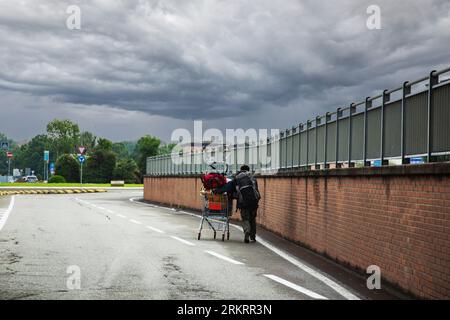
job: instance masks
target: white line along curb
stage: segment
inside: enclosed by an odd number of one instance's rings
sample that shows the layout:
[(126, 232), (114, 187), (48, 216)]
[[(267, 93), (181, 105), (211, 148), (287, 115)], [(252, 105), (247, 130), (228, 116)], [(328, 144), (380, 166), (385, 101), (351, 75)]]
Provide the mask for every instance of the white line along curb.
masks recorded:
[(306, 295), (314, 299), (328, 300), (329, 299), (325, 297), (310, 290), (293, 283), (274, 275), (265, 274), (264, 276), (273, 280), (288, 287)]
[(9, 215), (13, 209), (15, 202), (15, 196), (12, 196), (10, 202), (9, 206), (8, 207), (4, 213), (3, 217), (0, 220), (0, 231), (3, 228), (9, 216)]

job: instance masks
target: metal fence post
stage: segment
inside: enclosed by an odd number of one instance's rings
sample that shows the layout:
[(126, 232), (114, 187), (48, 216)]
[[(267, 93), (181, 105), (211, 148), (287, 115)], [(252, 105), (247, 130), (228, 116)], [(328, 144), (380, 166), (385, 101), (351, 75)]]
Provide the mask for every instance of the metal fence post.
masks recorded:
[(291, 142), (291, 169), (293, 172), (294, 168), (294, 136), (297, 132), (297, 131), (296, 127), (292, 126), (291, 133), (292, 133)]
[(302, 166), (301, 161), (301, 154), (302, 150), (301, 145), (301, 133), (303, 130), (304, 126), (301, 122), (298, 126), (299, 141), (298, 146), (299, 150), (298, 155), (299, 153), (299, 168), (303, 167)]
[(381, 116), (381, 120), (380, 147), (380, 162), (381, 166), (385, 165), (384, 156), (384, 139), (385, 135), (384, 133), (385, 113), (385, 107), (386, 103), (390, 101), (390, 95), (388, 92), (388, 90), (384, 90), (382, 96)]
[(439, 76), (435, 75), (436, 70), (434, 70), (430, 73), (429, 77), (428, 86), (428, 93), (427, 114), (427, 163), (431, 162), (432, 148), (432, 127), (431, 129), (432, 123), (432, 115), (433, 117), (432, 110), (433, 112), (432, 107), (433, 98), (432, 94), (433, 90), (433, 86), (437, 85), (439, 81)]
[(412, 86), (408, 85), (408, 82), (404, 82), (402, 88), (402, 92), (401, 113), (401, 158), (402, 164), (406, 164), (407, 162), (405, 158), (405, 116), (406, 100), (406, 96), (410, 94), (411, 92), (411, 87)]
[(341, 108), (337, 108), (336, 115), (336, 124), (335, 149), (335, 165), (337, 169), (339, 165), (339, 119), (342, 113)]
[(321, 118), (320, 117), (316, 117), (315, 122), (315, 165), (314, 169), (317, 170), (318, 164), (318, 127), (321, 122)]
[(352, 157), (352, 116), (355, 109), (356, 109), (355, 104), (356, 103), (352, 103), (350, 106), (349, 113), (349, 128), (348, 132), (349, 136), (348, 147), (348, 167), (351, 167), (352, 165), (351, 159)]
[(309, 166), (309, 130), (311, 126), (311, 121), (309, 120), (307, 121), (306, 134), (306, 164), (308, 168)]
[(331, 119), (331, 116), (329, 112), (327, 112), (326, 115), (325, 123), (325, 127), (324, 150), (324, 169), (327, 169), (328, 167), (327, 154), (328, 136), (328, 124)]
[(290, 133), (289, 129), (286, 129), (285, 132), (285, 144), (284, 142), (285, 148), (285, 169), (288, 169), (288, 137), (290, 134)]
[(363, 150), (363, 165), (365, 166), (369, 165), (367, 163), (367, 136), (368, 124), (367, 126), (368, 118), (368, 109), (372, 107), (372, 102), (370, 99), (370, 97), (367, 97), (365, 101), (364, 116), (364, 131)]

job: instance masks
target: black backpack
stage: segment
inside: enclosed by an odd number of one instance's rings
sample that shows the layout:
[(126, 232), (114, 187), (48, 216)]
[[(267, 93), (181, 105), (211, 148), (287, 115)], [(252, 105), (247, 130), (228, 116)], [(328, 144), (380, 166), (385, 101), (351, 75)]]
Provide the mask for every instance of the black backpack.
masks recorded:
[(258, 190), (256, 181), (252, 174), (248, 172), (240, 172), (235, 177), (237, 196), (237, 208), (244, 209), (257, 209), (260, 198), (260, 194)]

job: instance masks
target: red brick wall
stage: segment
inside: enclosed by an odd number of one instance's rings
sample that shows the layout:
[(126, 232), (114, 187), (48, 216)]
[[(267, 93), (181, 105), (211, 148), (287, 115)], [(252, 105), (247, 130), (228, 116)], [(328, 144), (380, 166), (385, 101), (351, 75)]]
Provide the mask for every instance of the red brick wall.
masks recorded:
[[(330, 175), (313, 174), (294, 177), (258, 177), (262, 198), (258, 218), (259, 224), (272, 231), (288, 239), (305, 245), (338, 261), (364, 271), (370, 265), (376, 265), (380, 267), (384, 279), (420, 297), (427, 298), (450, 298), (450, 177), (446, 175), (429, 174), (371, 175), (364, 174)], [(198, 192), (201, 181), (196, 177), (178, 178), (154, 178), (146, 177), (145, 182), (145, 199), (158, 202), (197, 209), (201, 208), (201, 199)]]

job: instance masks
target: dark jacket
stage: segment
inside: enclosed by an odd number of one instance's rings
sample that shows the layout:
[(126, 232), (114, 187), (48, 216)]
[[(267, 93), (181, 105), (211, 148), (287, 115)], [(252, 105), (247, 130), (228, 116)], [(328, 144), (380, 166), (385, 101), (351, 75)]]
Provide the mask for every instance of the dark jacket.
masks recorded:
[[(226, 184), (214, 190), (214, 193), (218, 194), (222, 194), (226, 192), (229, 196), (230, 194), (232, 198), (237, 198), (236, 182), (235, 178), (240, 172), (240, 171), (233, 175), (233, 179)], [(259, 191), (257, 181), (255, 178), (255, 186), (258, 191)]]
[(236, 183), (234, 179), (233, 179), (221, 187), (215, 189), (214, 192), (214, 193), (218, 194), (222, 194), (226, 192), (229, 195), (233, 195), (234, 192), (235, 194), (236, 188)]

